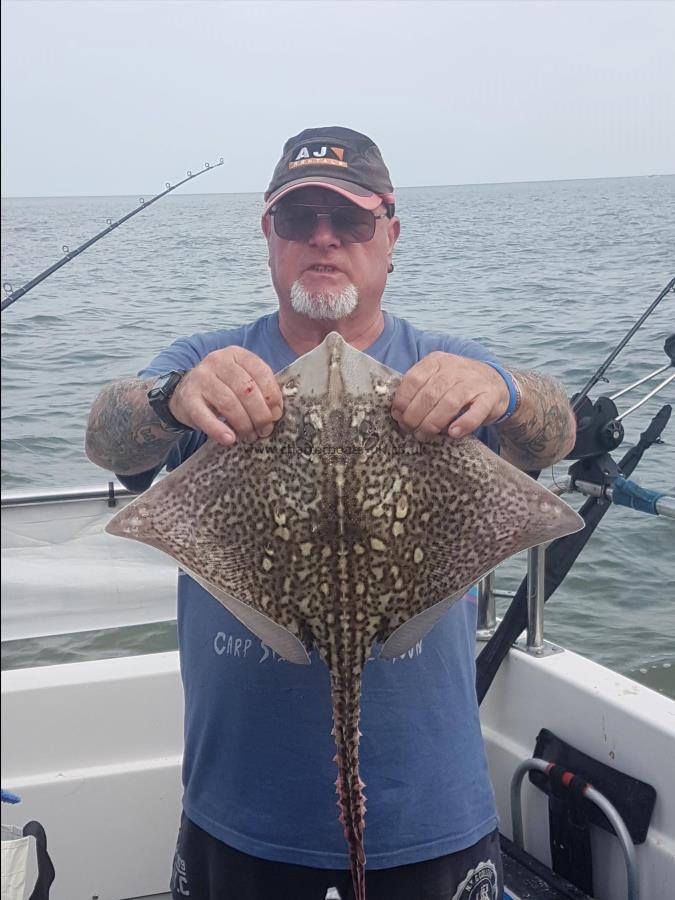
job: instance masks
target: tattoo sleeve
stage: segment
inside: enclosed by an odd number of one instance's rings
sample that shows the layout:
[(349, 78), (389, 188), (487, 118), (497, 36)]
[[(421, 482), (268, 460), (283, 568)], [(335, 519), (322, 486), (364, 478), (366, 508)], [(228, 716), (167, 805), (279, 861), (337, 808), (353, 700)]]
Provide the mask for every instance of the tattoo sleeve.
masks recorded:
[(137, 474), (151, 469), (163, 461), (178, 435), (164, 428), (148, 404), (147, 392), (156, 379), (127, 379), (114, 382), (103, 388), (92, 406), (87, 427), (85, 447), (88, 458), (97, 465), (121, 475)]
[(525, 371), (513, 371), (522, 391), (522, 401), (519, 410), (498, 428), (503, 454), (512, 464), (525, 471), (537, 470), (553, 464), (568, 454), (574, 445), (576, 433), (575, 419), (563, 387), (553, 379), (537, 373)]

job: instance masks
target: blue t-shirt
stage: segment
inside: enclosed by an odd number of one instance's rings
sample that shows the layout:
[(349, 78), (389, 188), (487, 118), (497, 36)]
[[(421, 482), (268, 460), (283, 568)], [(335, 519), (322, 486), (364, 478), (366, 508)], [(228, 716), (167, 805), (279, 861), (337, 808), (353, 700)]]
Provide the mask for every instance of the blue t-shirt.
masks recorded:
[[(348, 868), (346, 844), (337, 809), (329, 673), (314, 650), (309, 667), (283, 662), (227, 610), (183, 572), (178, 575), (178, 624), (181, 667), (185, 696), (184, 811), (193, 822), (218, 839), (243, 852), (269, 860), (326, 868)], [(392, 661), (379, 660), (377, 647), (363, 672), (360, 760), (366, 798), (365, 848), (368, 868), (387, 868), (438, 857), (470, 846), (498, 825), (482, 738), (475, 687), (474, 647), (476, 623), (475, 591), (456, 603), (410, 652)], [(276, 313), (237, 329), (196, 335), (179, 340), (158, 355), (141, 376), (194, 367), (210, 352), (231, 345), (247, 347), (278, 371), (298, 358), (281, 335)], [(430, 352), (440, 350), (472, 358), (493, 360), (482, 346), (474, 342), (415, 329), (404, 320), (385, 314), (385, 329), (365, 353), (402, 373)], [(205, 440), (203, 434), (188, 432), (177, 442), (165, 463), (170, 470), (183, 461)], [(156, 473), (121, 478), (129, 487), (144, 488)], [(478, 436), (491, 444), (491, 429), (480, 429)]]

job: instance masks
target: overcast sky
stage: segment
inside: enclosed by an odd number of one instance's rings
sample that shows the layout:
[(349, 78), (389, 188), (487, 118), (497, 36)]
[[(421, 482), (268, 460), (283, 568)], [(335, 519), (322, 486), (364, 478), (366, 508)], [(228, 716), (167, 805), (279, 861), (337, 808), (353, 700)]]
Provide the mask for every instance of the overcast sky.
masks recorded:
[(308, 126), (339, 124), (369, 133), (381, 147), (397, 188), (403, 186), (660, 174), (675, 172), (675, 2), (589, 2), (424, 2), (348, 2), (152, 0), (8, 0), (2, 3), (2, 196), (152, 194), (222, 155), (226, 164), (182, 189), (205, 193), (264, 191), (285, 139)]

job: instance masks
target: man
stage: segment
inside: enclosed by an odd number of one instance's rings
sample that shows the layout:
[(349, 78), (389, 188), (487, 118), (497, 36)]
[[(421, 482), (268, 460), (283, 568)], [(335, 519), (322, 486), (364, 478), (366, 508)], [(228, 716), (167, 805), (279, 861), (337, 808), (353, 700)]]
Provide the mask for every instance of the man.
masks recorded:
[[(137, 379), (122, 380), (104, 388), (91, 409), (86, 453), (132, 488), (145, 489), (164, 465), (173, 469), (209, 437), (225, 445), (266, 439), (283, 413), (282, 396), (273, 374), (319, 344), (330, 331), (339, 331), (348, 342), (405, 375), (395, 395), (391, 413), (401, 428), (424, 440), (444, 431), (451, 440), (474, 432), (522, 470), (540, 469), (565, 456), (574, 442), (574, 420), (563, 390), (547, 378), (527, 372), (508, 373), (475, 342), (418, 330), (381, 310), (381, 301), (400, 228), (390, 176), (376, 145), (366, 136), (342, 127), (306, 129), (286, 143), (265, 197), (262, 221), (279, 311), (240, 328), (183, 338), (159, 354)], [(310, 667), (293, 666), (280, 660), (187, 575), (179, 575), (178, 628), (186, 705), (183, 815), (174, 865), (173, 896), (205, 900), (323, 900), (328, 886), (337, 886), (344, 900), (352, 895), (344, 840), (336, 809), (328, 674), (313, 652)], [(367, 786), (367, 890), (369, 900), (501, 898), (501, 871), (495, 806), (482, 743), (474, 683), (475, 605), (469, 595), (448, 611), (415, 651), (394, 662), (369, 660), (363, 677), (361, 771)]]

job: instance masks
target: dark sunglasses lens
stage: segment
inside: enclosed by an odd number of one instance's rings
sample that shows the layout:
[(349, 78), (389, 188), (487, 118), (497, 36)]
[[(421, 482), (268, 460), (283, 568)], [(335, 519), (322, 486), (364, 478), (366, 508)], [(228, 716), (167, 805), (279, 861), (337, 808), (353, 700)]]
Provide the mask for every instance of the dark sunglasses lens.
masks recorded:
[(315, 230), (317, 223), (316, 213), (311, 209), (297, 205), (288, 204), (277, 208), (273, 218), (276, 232), (278, 236), (285, 240), (300, 241), (307, 240)]
[[(304, 241), (309, 239), (317, 227), (319, 210), (299, 204), (279, 205), (273, 216), (275, 230), (278, 236), (285, 240)], [(355, 207), (339, 207), (328, 211), (330, 216), (332, 229), (341, 241), (357, 243), (370, 241), (374, 235), (376, 220), (371, 212)]]
[(333, 210), (331, 216), (333, 228), (343, 241), (357, 243), (370, 241), (374, 235), (376, 220), (371, 212), (357, 207), (347, 207)]

